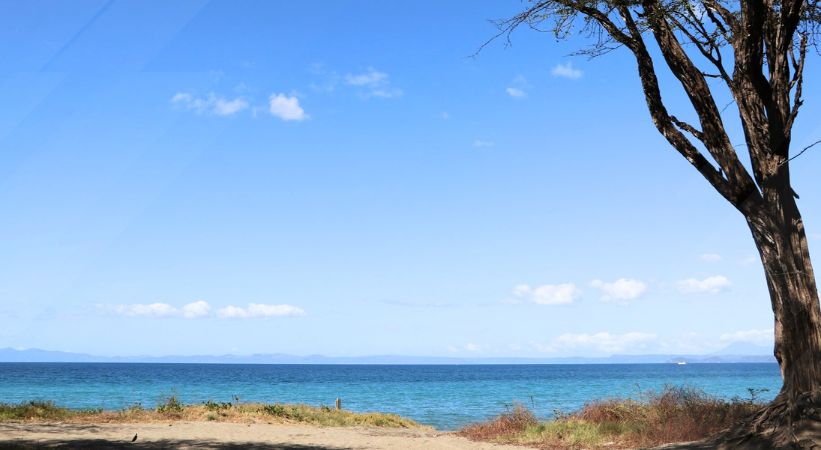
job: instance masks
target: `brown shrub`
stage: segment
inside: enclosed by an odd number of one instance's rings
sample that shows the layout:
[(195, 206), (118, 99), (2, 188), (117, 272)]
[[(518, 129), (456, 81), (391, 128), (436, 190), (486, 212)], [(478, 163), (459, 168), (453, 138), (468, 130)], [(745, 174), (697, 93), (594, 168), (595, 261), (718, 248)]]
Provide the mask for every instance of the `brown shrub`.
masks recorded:
[(662, 391), (644, 393), (639, 400), (609, 399), (587, 403), (578, 411), (558, 417), (551, 421), (538, 424), (532, 413), (521, 406), (486, 423), (473, 424), (461, 430), (461, 434), (471, 439), (525, 443), (552, 449), (592, 448), (602, 446), (613, 449), (657, 446), (665, 443), (700, 440), (715, 434), (747, 416), (761, 407), (751, 390), (751, 400), (735, 399), (728, 401), (710, 396), (698, 389), (686, 387), (665, 387)]
[(469, 425), (462, 429), (459, 433), (473, 440), (496, 440), (499, 438), (514, 435), (523, 432), (530, 426), (536, 426), (538, 422), (533, 413), (526, 408), (520, 405), (514, 405), (513, 409), (498, 416), (491, 421), (473, 424)]

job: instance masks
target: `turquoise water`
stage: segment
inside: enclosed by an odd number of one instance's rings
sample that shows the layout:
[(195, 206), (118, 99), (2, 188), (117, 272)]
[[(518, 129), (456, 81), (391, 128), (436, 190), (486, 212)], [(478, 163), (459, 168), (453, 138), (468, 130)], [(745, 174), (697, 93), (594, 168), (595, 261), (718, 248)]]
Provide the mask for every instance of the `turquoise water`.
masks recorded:
[(550, 365), (253, 365), (87, 363), (0, 363), (0, 402), (13, 403), (35, 399), (51, 400), (66, 407), (118, 409), (138, 403), (151, 408), (173, 392), (186, 404), (207, 401), (232, 401), (235, 395), (242, 401), (297, 403), (332, 405), (337, 397), (341, 398), (344, 408), (355, 411), (393, 412), (442, 429), (452, 429), (496, 415), (516, 402), (529, 406), (540, 417), (550, 417), (556, 410), (569, 411), (580, 407), (588, 400), (615, 397), (638, 397), (642, 391), (661, 388), (665, 385), (686, 385), (696, 387), (716, 396), (749, 398), (748, 389), (769, 389), (759, 396), (765, 400), (773, 398), (782, 384), (777, 364), (686, 364)]

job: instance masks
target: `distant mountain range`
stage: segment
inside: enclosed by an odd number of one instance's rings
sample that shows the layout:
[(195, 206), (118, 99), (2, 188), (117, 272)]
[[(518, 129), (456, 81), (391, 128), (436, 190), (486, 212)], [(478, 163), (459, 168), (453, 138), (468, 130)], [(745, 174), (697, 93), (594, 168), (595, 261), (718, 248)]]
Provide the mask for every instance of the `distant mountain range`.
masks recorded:
[(433, 357), (390, 355), (383, 355), (348, 357), (334, 357), (318, 355), (300, 356), (281, 354), (225, 355), (163, 356), (130, 356), (108, 357), (77, 353), (31, 349), (20, 350), (9, 348), (0, 349), (0, 362), (95, 362), (118, 363), (197, 363), (220, 364), (638, 364), (669, 363), (730, 363), (775, 362), (775, 359), (767, 348), (746, 344), (733, 344), (716, 353), (704, 355), (674, 355), (670, 354), (640, 355), (614, 355), (606, 357), (569, 357), (547, 358), (495, 357)]

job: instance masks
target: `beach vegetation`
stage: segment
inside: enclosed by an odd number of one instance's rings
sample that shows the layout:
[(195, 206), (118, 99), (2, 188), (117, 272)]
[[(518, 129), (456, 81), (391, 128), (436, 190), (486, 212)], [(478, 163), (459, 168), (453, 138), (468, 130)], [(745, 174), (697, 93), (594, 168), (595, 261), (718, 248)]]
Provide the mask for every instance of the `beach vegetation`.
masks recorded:
[(166, 422), (170, 420), (253, 423), (305, 423), (319, 426), (336, 427), (355, 426), (401, 428), (416, 428), (421, 426), (416, 422), (395, 414), (372, 412), (361, 413), (344, 410), (337, 410), (326, 406), (294, 405), (276, 403), (268, 404), (258, 403), (218, 402), (210, 400), (199, 404), (185, 404), (174, 394), (162, 400), (154, 409), (144, 408), (141, 404), (137, 403), (120, 410), (85, 409), (81, 410), (61, 407), (50, 401), (30, 401), (17, 404), (8, 404), (0, 403), (0, 422), (45, 422), (56, 421), (68, 423), (141, 423)]
[(554, 449), (606, 448), (614, 449), (656, 446), (673, 442), (694, 441), (706, 438), (730, 427), (761, 408), (756, 396), (759, 391), (753, 391), (749, 399), (736, 398), (725, 400), (711, 396), (696, 388), (667, 386), (660, 391), (643, 393), (637, 399), (609, 399), (587, 403), (577, 411), (559, 414), (550, 420), (541, 422), (526, 408), (519, 405), (489, 421), (470, 425), (460, 430), (459, 434), (474, 440), (531, 445)]
[(216, 402), (212, 400), (207, 401), (202, 403), (208, 411), (214, 411), (218, 412), (224, 410), (232, 408), (233, 404), (230, 402)]
[(103, 412), (99, 409), (90, 409), (72, 410), (58, 406), (52, 401), (33, 400), (15, 404), (7, 403), (0, 403), (0, 422), (5, 421), (49, 420), (63, 420), (70, 417), (89, 416)]
[(323, 405), (318, 408), (306, 405), (286, 405), (277, 403), (265, 405), (260, 409), (266, 414), (291, 421), (314, 424), (324, 426), (369, 426), (403, 428), (410, 428), (419, 426), (416, 422), (394, 414), (378, 413), (355, 413), (350, 411), (333, 409)]
[(165, 401), (161, 403), (157, 406), (156, 411), (161, 414), (170, 415), (177, 415), (181, 413), (183, 409), (183, 405), (179, 400), (176, 395), (171, 395), (165, 399)]

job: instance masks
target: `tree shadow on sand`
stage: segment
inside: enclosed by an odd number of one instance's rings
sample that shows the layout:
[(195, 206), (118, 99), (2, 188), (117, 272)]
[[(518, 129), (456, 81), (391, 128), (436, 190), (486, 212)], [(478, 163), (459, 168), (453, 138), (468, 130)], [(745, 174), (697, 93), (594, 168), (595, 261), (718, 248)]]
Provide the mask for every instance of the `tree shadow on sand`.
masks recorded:
[(204, 440), (158, 440), (139, 442), (114, 441), (103, 439), (79, 439), (70, 441), (62, 440), (0, 440), (0, 449), (28, 450), (33, 449), (91, 449), (95, 450), (106, 449), (152, 450), (169, 449), (194, 449), (233, 450), (247, 449), (292, 450), (343, 450), (350, 449), (350, 447), (337, 447), (291, 444), (264, 443), (254, 442), (233, 442), (229, 443)]

